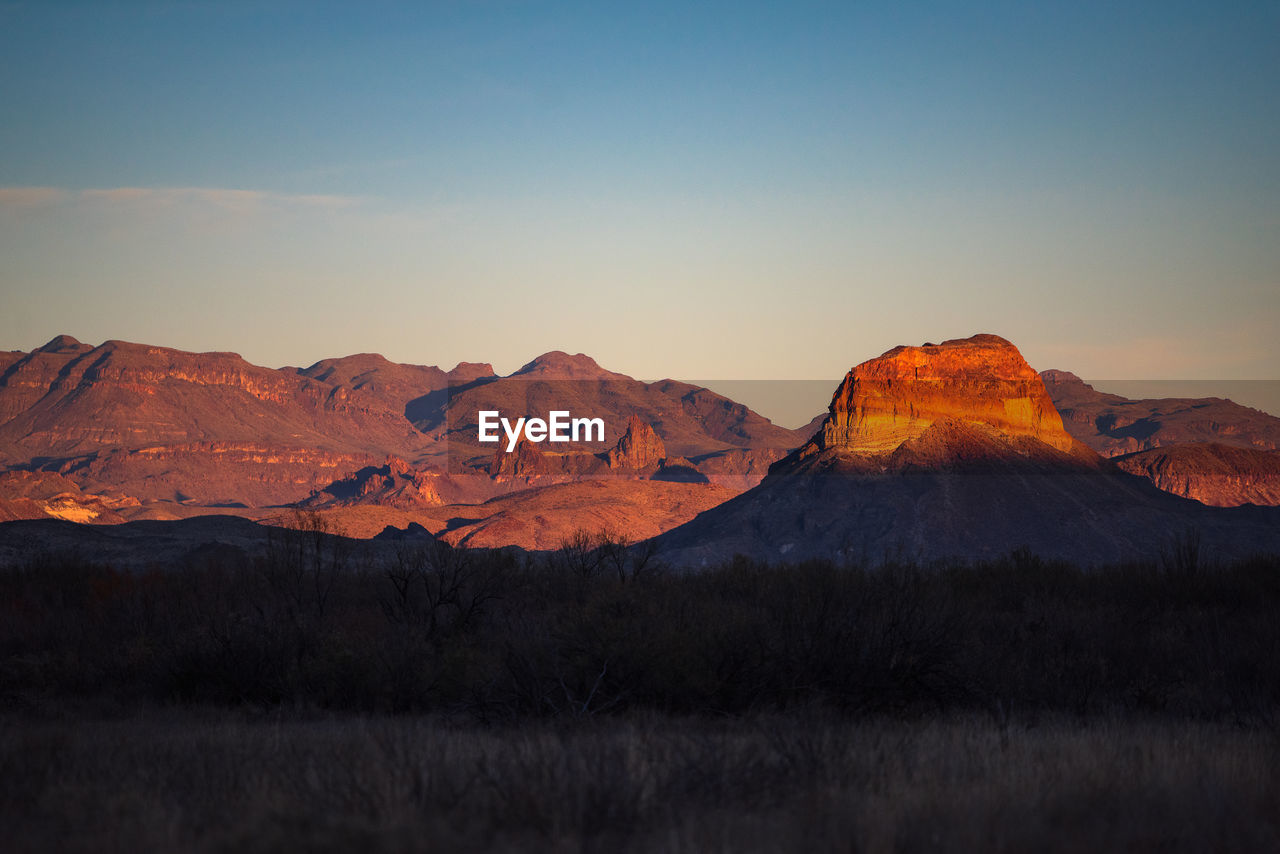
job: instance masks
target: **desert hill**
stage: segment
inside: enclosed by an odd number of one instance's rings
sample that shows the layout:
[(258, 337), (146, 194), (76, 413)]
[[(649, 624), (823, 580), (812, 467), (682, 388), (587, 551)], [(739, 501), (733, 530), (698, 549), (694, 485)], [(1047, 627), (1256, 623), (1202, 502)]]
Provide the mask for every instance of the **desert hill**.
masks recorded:
[(592, 479), (526, 490), (501, 496), (483, 504), (453, 507), (457, 514), (438, 535), (451, 544), (473, 547), (496, 547), (514, 545), (533, 550), (555, 549), (581, 531), (592, 535), (603, 533), (635, 542), (648, 539), (685, 522), (732, 497), (736, 492), (718, 485), (647, 480)]
[(412, 422), (414, 410), (435, 392), (483, 378), (495, 376), (490, 364), (462, 362), (447, 372), (438, 367), (393, 363), (381, 355), (366, 353), (324, 360), (304, 369), (296, 369), (297, 374), (352, 392), (363, 392), (383, 401), (387, 406), (402, 413)]
[[(603, 368), (587, 355), (551, 351), (504, 377), (483, 363), (461, 363), (452, 369), (394, 363), (374, 353), (327, 359), (306, 368), (263, 369), (232, 353), (195, 353), (116, 341), (91, 346), (64, 335), (29, 353), (0, 353), (0, 500), (4, 518), (58, 517), (109, 524), (132, 519), (178, 519), (212, 513), (268, 518), (295, 502), (365, 536), (413, 523), (455, 542), (542, 548), (579, 529), (601, 528), (636, 541), (688, 521), (688, 530), (665, 541), (677, 552), (768, 551), (789, 544), (788, 554), (984, 554), (1026, 544), (1047, 551), (1067, 543), (1091, 561), (1156, 546), (1176, 527), (1231, 530), (1239, 547), (1267, 540), (1254, 529), (1272, 517), (1250, 513), (1197, 515), (1196, 505), (1162, 495), (1132, 473), (1176, 493), (1220, 504), (1275, 501), (1274, 458), (1261, 450), (1175, 450), (1106, 461), (1087, 444), (1112, 454), (1140, 433), (1156, 444), (1187, 436), (1215, 436), (1262, 449), (1279, 419), (1224, 401), (1131, 401), (1098, 393), (1070, 374), (1032, 371), (1012, 344), (997, 336), (983, 336), (896, 349), (853, 368), (834, 394), (826, 417), (799, 430), (787, 430), (720, 394), (671, 379), (648, 383)], [(552, 445), (521, 441), (513, 454), (476, 440), (476, 411), (545, 417), (552, 408), (606, 420), (605, 440)], [(759, 483), (760, 489), (722, 507), (715, 505)], [(1059, 417), (1055, 394), (1070, 415)]]
[(419, 430), (449, 443), (450, 470), (488, 467), (495, 446), (478, 443), (476, 412), (493, 409), (511, 417), (545, 417), (552, 409), (569, 411), (573, 416), (604, 417), (606, 429), (603, 442), (571, 444), (559, 447), (558, 451), (595, 453), (606, 450), (617, 443), (633, 415), (652, 427), (672, 455), (691, 458), (733, 449), (791, 449), (808, 437), (776, 425), (746, 407), (707, 389), (671, 380), (647, 383), (599, 367), (590, 357), (553, 351), (536, 358), (508, 377), (482, 378), (453, 387), (435, 410), (413, 421)]
[(1069, 372), (1049, 369), (1041, 374), (1070, 434), (1105, 456), (1116, 458), (1122, 470), (1145, 477), (1162, 490), (1217, 506), (1235, 506), (1248, 503), (1272, 505), (1280, 504), (1280, 488), (1274, 484), (1274, 457), (1267, 454), (1280, 446), (1280, 418), (1221, 398), (1130, 399), (1098, 391)]
[(102, 495), (84, 492), (73, 482), (53, 472), (10, 471), (0, 473), (0, 522), (18, 520), (53, 518), (82, 523), (116, 524), (126, 521), (119, 511), (129, 512), (140, 505), (139, 500), (118, 492)]
[(1215, 509), (1163, 493), (1145, 480), (1122, 472), (1067, 434), (1042, 382), (1012, 344), (996, 336), (981, 335), (917, 347), (900, 347), (852, 368), (835, 393), (821, 433), (775, 465), (761, 484), (658, 538), (664, 554), (677, 565), (695, 566), (738, 553), (771, 560), (822, 557), (874, 562), (891, 559), (987, 558), (1024, 547), (1042, 555), (1091, 565), (1153, 555), (1193, 530), (1214, 553), (1235, 555), (1280, 547), (1280, 512), (1269, 508)]
[(89, 490), (118, 489), (143, 500), (256, 505), (298, 500), (344, 473), (393, 452), (408, 456), (426, 443), (400, 413), (372, 393), (334, 386), (293, 373), (254, 366), (232, 353), (194, 353), (115, 341), (92, 347), (63, 336), (13, 361), (0, 378), (0, 444), (7, 467), (36, 466), (63, 474)]
[(1096, 456), (1067, 433), (1040, 377), (1009, 342), (995, 335), (984, 334), (917, 347), (897, 347), (852, 369), (836, 391), (821, 429), (788, 460), (786, 470), (808, 470), (813, 467), (883, 465), (907, 443), (923, 439), (936, 444), (947, 424), (956, 427), (980, 425), (1011, 441), (1031, 440), (1027, 448), (1051, 450), (1091, 463)]
[[(488, 476), (416, 470), (393, 456), (382, 466), (370, 466), (318, 492), (300, 505), (307, 510), (321, 513), (331, 527), (354, 536), (370, 537), (389, 527), (402, 529), (413, 523), (453, 544), (488, 547), (513, 546), (534, 550), (551, 549), (580, 532), (592, 535), (604, 533), (634, 542), (650, 538), (724, 501), (742, 489), (712, 483), (688, 459), (667, 456), (663, 442), (649, 425), (633, 415), (618, 442), (607, 453), (543, 453), (536, 444), (521, 439), (513, 453), (494, 451)], [(289, 524), (287, 513), (278, 521)]]
[[(498, 377), (489, 364), (462, 362), (452, 369), (395, 363), (370, 352), (320, 361), (308, 367), (272, 369), (253, 365), (232, 352), (195, 353), (112, 340), (96, 346), (60, 336), (31, 352), (0, 353), (0, 468), (14, 475), (0, 484), (0, 513), (9, 519), (53, 516), (114, 523), (129, 519), (182, 519), (209, 512), (260, 518), (280, 516), (276, 508), (298, 503), (365, 530), (378, 515), (398, 511), (394, 522), (419, 521), (440, 531), (452, 516), (482, 517), (471, 511), (436, 518), (433, 508), (479, 504), (506, 493), (540, 487), (564, 487), (538, 500), (569, 513), (577, 480), (596, 478), (666, 482), (667, 486), (635, 486), (635, 496), (662, 494), (664, 501), (623, 498), (624, 487), (608, 487), (629, 510), (605, 514), (616, 531), (635, 540), (692, 515), (675, 509), (694, 505), (698, 510), (760, 481), (769, 466), (806, 437), (775, 425), (738, 403), (699, 387), (670, 380), (647, 384), (605, 369), (588, 357), (552, 351), (536, 358), (508, 377)], [(520, 452), (495, 461), (494, 446), (475, 442), (475, 412), (483, 406), (512, 415), (543, 415), (552, 407), (606, 420), (607, 441), (567, 448), (522, 444)], [(518, 543), (541, 542), (573, 521), (559, 519), (523, 534), (497, 538)], [(508, 520), (519, 517), (514, 505), (492, 508)]]
[(1041, 375), (1068, 432), (1104, 456), (1117, 456), (1164, 446), (1198, 442), (1214, 442), (1225, 445), (1270, 450), (1280, 447), (1280, 418), (1221, 398), (1130, 399), (1098, 391), (1070, 372), (1046, 369)]
[(1116, 465), (1124, 471), (1145, 477), (1162, 490), (1216, 506), (1236, 506), (1244, 504), (1280, 505), (1280, 452), (1238, 447), (1215, 443), (1191, 443), (1159, 447), (1136, 453), (1113, 458)]
[[(581, 533), (593, 538), (602, 535), (633, 543), (652, 538), (731, 498), (737, 491), (714, 484), (642, 479), (593, 478), (564, 481), (508, 492), (480, 503), (414, 505), (404, 501), (381, 503), (307, 503), (305, 513), (315, 513), (329, 530), (359, 538), (371, 538), (390, 529), (403, 530), (418, 525), (422, 531), (454, 545), (489, 548), (513, 546), (529, 550), (554, 550)], [(264, 517), (265, 523), (289, 527), (297, 523), (292, 511)]]

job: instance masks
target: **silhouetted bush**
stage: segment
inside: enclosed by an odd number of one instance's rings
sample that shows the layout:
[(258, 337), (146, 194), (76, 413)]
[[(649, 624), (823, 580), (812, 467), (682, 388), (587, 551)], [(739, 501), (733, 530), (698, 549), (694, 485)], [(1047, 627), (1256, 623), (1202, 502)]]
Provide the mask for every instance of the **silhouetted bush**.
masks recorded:
[(255, 707), (464, 714), (488, 722), (547, 717), (577, 719), (629, 711), (724, 715), (819, 706), (847, 715), (916, 716), (971, 710), (994, 716), (1150, 714), (1276, 726), (1280, 718), (1280, 559), (1271, 556), (1215, 566), (1190, 538), (1153, 560), (1088, 572), (1021, 552), (977, 565), (849, 567), (820, 561), (772, 566), (740, 558), (698, 573), (679, 574), (612, 541), (574, 540), (550, 555), (460, 550), (438, 543), (405, 544), (393, 559), (375, 568), (352, 557), (340, 539), (313, 528), (283, 533), (264, 558), (192, 566), (163, 573), (127, 573), (77, 560), (42, 557), (0, 572), (0, 702), (11, 708), (49, 711), (71, 702), (192, 703)]

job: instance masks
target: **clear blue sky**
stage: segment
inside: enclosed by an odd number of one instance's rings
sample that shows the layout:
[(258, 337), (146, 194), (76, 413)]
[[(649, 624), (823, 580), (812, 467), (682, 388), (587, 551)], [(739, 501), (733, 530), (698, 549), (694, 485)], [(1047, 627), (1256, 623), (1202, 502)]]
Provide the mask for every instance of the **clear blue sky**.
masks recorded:
[(413, 363), (493, 362), (504, 373), (546, 350), (586, 351), (607, 367), (640, 377), (829, 378), (892, 346), (993, 331), (1014, 340), (1036, 368), (1058, 367), (1096, 378), (1277, 379), (1280, 343), (1280, 3), (563, 3), (75, 2), (0, 2), (0, 348), (29, 349), (64, 331), (93, 344), (112, 337), (198, 350), (226, 348), (273, 367), (368, 350)]

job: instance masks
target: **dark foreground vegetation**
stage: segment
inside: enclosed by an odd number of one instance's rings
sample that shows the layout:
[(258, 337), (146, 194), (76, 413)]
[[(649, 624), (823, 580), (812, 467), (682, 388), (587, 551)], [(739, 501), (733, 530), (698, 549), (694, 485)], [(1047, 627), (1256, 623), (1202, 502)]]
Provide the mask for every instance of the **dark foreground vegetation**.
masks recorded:
[(469, 851), (729, 852), (850, 851), (1115, 851), (1260, 852), (1280, 849), (1280, 753), (1273, 738), (1214, 724), (1124, 721), (998, 726), (978, 717), (929, 721), (852, 720), (827, 714), (756, 715), (726, 720), (633, 717), (566, 726), (544, 721), (499, 727), (454, 726), (433, 717), (388, 716), (281, 722), (185, 712), (129, 720), (39, 723), (0, 728), (0, 817), (7, 851), (323, 851), (348, 852)]
[(268, 558), (149, 573), (120, 572), (84, 562), (45, 558), (0, 572), (0, 700), (8, 709), (44, 712), (77, 704), (189, 704), (380, 713), (445, 713), (487, 723), (645, 711), (687, 715), (729, 715), (820, 705), (848, 715), (916, 716), (958, 712), (1088, 715), (1136, 712), (1275, 728), (1280, 712), (1280, 559), (1271, 556), (1217, 566), (1191, 542), (1152, 561), (1088, 572), (1021, 554), (974, 566), (887, 565), (872, 569), (817, 563), (769, 566), (741, 560), (691, 575), (664, 571), (653, 558), (609, 544), (577, 540), (550, 556), (459, 550), (437, 543), (403, 545), (387, 565), (373, 569), (343, 552), (350, 542), (308, 532), (285, 532)]
[(44, 557), (0, 573), (0, 820), (19, 850), (275, 849), (724, 850), (1280, 850), (1280, 560), (1271, 556), (1219, 566), (1188, 537), (1152, 561), (1088, 572), (1021, 554), (973, 566), (767, 566), (739, 560), (697, 574), (677, 575), (638, 551), (581, 537), (550, 556), (456, 550), (437, 544), (406, 544), (390, 562), (377, 567), (348, 552), (346, 541), (303, 530), (282, 535), (265, 560), (218, 559), (177, 571), (127, 574), (79, 560)]

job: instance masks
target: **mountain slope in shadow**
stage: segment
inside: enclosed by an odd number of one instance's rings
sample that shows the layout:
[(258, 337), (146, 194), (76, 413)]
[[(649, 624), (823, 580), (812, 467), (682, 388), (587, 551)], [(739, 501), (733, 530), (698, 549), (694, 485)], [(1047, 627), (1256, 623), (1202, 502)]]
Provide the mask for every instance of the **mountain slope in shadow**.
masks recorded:
[(1154, 556), (1180, 542), (1195, 538), (1209, 553), (1225, 557), (1280, 549), (1280, 509), (1266, 508), (1215, 509), (1161, 492), (1144, 479), (1122, 472), (1068, 434), (1041, 380), (1012, 344), (997, 336), (983, 335), (920, 347), (901, 347), (852, 368), (834, 395), (821, 433), (775, 465), (760, 485), (657, 538), (664, 558), (678, 566), (694, 567), (718, 562), (738, 553), (767, 560), (821, 558), (873, 563), (888, 560), (984, 559), (1024, 548), (1042, 556), (1091, 565)]

